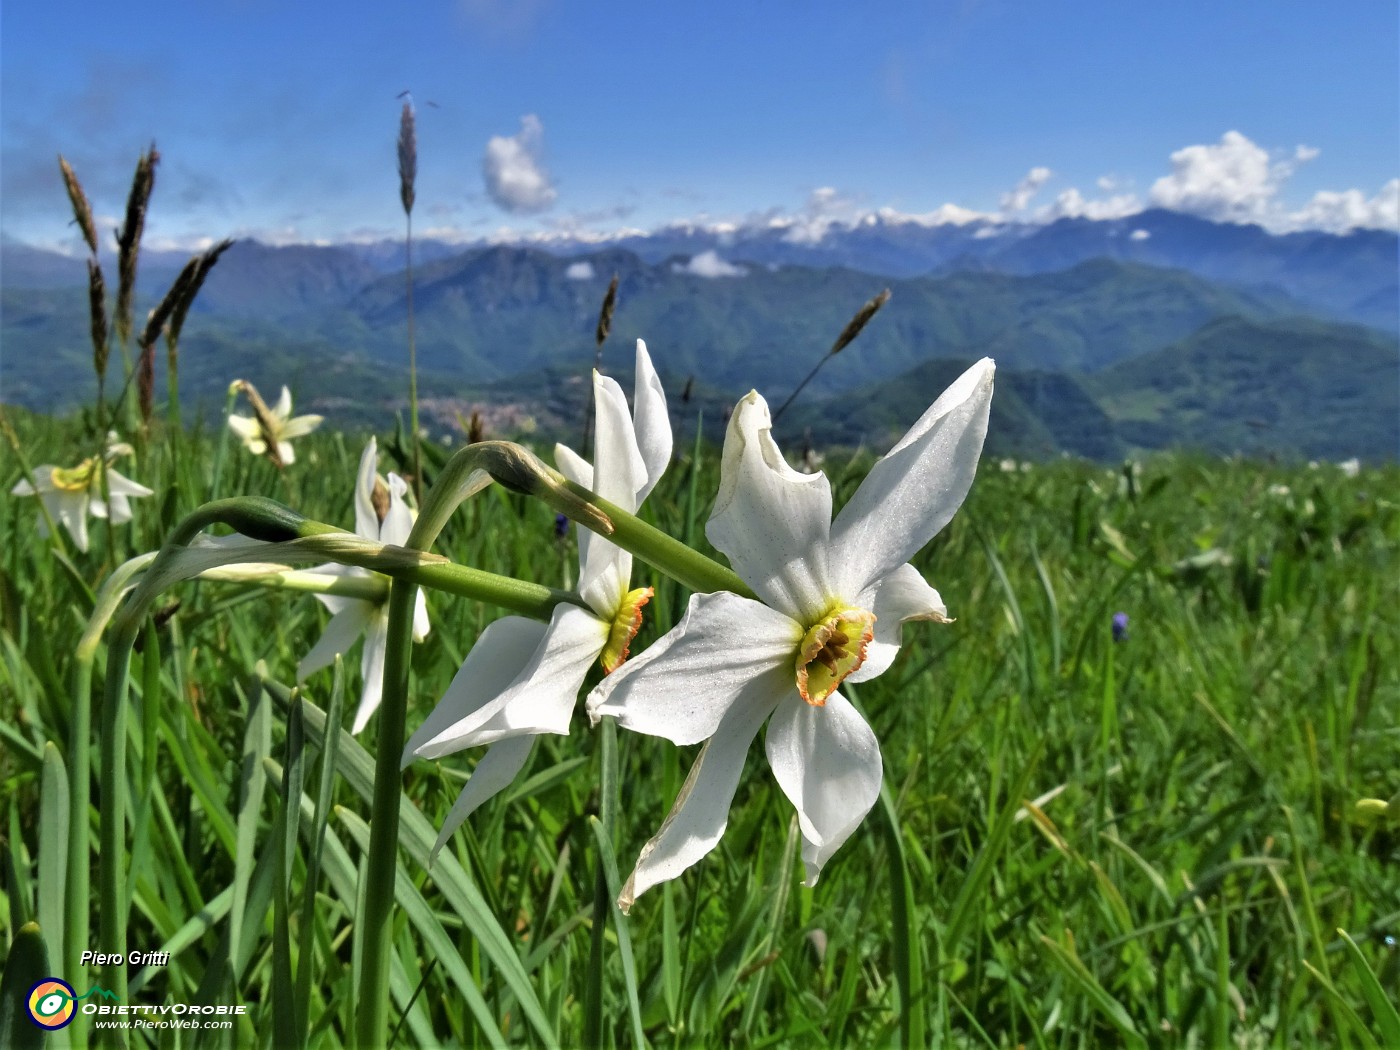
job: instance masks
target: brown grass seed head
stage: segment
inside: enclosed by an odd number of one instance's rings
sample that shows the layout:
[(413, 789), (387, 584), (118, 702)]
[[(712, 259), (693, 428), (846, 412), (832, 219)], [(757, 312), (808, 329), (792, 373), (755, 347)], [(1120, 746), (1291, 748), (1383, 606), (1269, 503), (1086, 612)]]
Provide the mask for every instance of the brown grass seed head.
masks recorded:
[(231, 239), (225, 239), (202, 253), (195, 259), (190, 260), (196, 265), (191, 280), (183, 289), (170, 317), (166, 340), (172, 345), (177, 344), (185, 319), (207, 276), (224, 252), (235, 242)]
[(595, 336), (597, 345), (601, 346), (609, 335), (616, 304), (619, 279), (618, 275), (614, 274), (604, 298), (601, 308)]
[(415, 192), (417, 157), (415, 114), (411, 102), (405, 102), (402, 110), (399, 135), (397, 146), (401, 201), (406, 215), (410, 215), (415, 202)]
[(847, 347), (860, 333), (866, 325), (891, 298), (891, 291), (887, 288), (864, 304), (842, 331), (829, 351), (829, 355), (834, 356)]
[(96, 231), (90, 204), (72, 168), (63, 156), (59, 155), (59, 165), (75, 218), (92, 255), (96, 256), (98, 249)]
[(109, 351), (109, 334), (105, 300), (105, 283), (100, 265), (95, 257), (88, 259), (90, 320), (90, 332), (93, 348), (93, 358), (95, 371), (99, 377), (105, 375)]
[(119, 262), (119, 283), (115, 313), (115, 319), (118, 336), (124, 341), (130, 339), (132, 328), (131, 310), (136, 278), (137, 258), (149, 200), (154, 186), (155, 172), (160, 156), (154, 144), (139, 159), (128, 198), (123, 224), (117, 235)]

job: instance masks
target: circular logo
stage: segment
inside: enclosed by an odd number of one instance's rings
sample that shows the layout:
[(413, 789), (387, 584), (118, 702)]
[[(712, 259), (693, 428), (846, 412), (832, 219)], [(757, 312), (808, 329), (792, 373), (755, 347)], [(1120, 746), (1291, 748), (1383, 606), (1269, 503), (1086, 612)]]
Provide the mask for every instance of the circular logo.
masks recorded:
[(27, 998), (27, 1008), (30, 1019), (39, 1027), (49, 1030), (61, 1029), (70, 1023), (75, 1013), (76, 992), (67, 982), (55, 978), (46, 978), (32, 987)]

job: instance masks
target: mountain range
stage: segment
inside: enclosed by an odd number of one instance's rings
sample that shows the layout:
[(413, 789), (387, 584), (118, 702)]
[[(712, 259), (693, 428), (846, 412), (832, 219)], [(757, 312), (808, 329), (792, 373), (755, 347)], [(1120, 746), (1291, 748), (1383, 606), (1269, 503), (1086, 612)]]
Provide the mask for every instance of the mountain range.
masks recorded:
[[(878, 220), (823, 230), (670, 228), (601, 245), (563, 238), (543, 247), (415, 243), (414, 304), (427, 419), (445, 427), (476, 407), (506, 430), (530, 419), (545, 429), (569, 426), (582, 405), (599, 303), (610, 276), (619, 277), (619, 302), (604, 369), (626, 375), (632, 338), (645, 337), (670, 390), (692, 389), (688, 410), (720, 424), (724, 405), (752, 386), (778, 405), (819, 359), (856, 308), (885, 286), (893, 297), (853, 345), (828, 363), (777, 428), (790, 439), (810, 430), (824, 442), (880, 441), (918, 416), (954, 364), (989, 354), (999, 362), (998, 408), (989, 449), (1036, 456), (1065, 451), (1101, 459), (1168, 445), (1306, 456), (1393, 458), (1400, 447), (1400, 353), (1397, 349), (1396, 235), (1382, 231), (1272, 235), (1256, 227), (1212, 223), (1161, 210), (1117, 221), (1064, 220), (1044, 226), (924, 225)], [(403, 404), (406, 318), (402, 244), (269, 247), (244, 240), (225, 253), (203, 289), (182, 339), (182, 392), (212, 408), (235, 376), (273, 389), (287, 381), (302, 405), (371, 424)], [(85, 269), (79, 259), (0, 240), (0, 398), (40, 409), (70, 408), (90, 395)], [(146, 253), (138, 283), (145, 301), (158, 297), (186, 259), (182, 254)]]

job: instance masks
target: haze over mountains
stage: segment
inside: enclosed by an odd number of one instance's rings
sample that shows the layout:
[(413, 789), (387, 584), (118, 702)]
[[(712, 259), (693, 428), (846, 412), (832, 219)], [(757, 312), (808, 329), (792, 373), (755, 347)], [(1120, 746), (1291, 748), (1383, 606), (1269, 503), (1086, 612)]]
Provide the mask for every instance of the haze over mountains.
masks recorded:
[[(995, 356), (1004, 407), (989, 447), (1008, 454), (1044, 455), (1064, 451), (1100, 458), (1169, 445), (1296, 456), (1394, 458), (1400, 446), (1400, 293), (1394, 232), (1285, 234), (1154, 210), (1115, 220), (1064, 219), (1047, 225), (925, 224), (868, 217), (854, 226), (674, 227), (598, 241), (559, 236), (544, 246), (415, 244), (418, 348), (432, 425), (441, 429), (478, 402), (509, 410), (500, 420), (533, 419), (546, 429), (573, 425), (592, 351), (592, 329), (608, 278), (620, 277), (619, 305), (604, 367), (622, 376), (629, 370), (631, 339), (646, 337), (679, 414), (701, 403), (715, 425), (733, 398), (755, 386), (775, 404), (784, 399), (862, 302), (887, 285), (894, 298), (855, 344), (829, 364), (778, 428), (791, 438), (810, 428), (819, 442), (882, 441), (917, 417), (956, 362)], [(249, 241), (230, 248), (210, 275), (182, 339), (182, 390), (215, 405), (236, 376), (271, 388), (290, 383), (302, 409), (333, 409), (347, 423), (378, 420), (403, 402), (406, 355), (401, 243), (273, 247)], [(43, 409), (69, 408), (87, 399), (91, 374), (84, 267), (81, 261), (6, 240), (0, 246), (3, 335), (0, 399)], [(142, 257), (140, 287), (148, 301), (161, 295), (187, 256), (149, 252)], [(675, 393), (693, 377), (693, 404), (683, 410)]]

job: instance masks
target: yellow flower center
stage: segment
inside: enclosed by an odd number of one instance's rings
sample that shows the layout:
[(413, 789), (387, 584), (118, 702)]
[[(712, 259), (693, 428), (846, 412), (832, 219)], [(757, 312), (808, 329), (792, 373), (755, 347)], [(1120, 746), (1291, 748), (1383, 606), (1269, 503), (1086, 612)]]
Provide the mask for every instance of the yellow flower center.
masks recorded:
[(796, 658), (796, 681), (798, 690), (804, 701), (813, 706), (824, 706), (828, 697), (838, 688), (840, 684), (864, 662), (867, 646), (873, 637), (874, 614), (858, 609), (844, 609), (828, 615), (809, 629), (804, 636)]
[(97, 458), (88, 458), (74, 468), (52, 468), (51, 479), (55, 488), (63, 491), (79, 493), (88, 491), (93, 487), (97, 476)]
[(615, 670), (627, 659), (630, 644), (640, 627), (643, 617), (642, 608), (653, 595), (654, 589), (649, 586), (630, 591), (624, 596), (614, 617), (606, 644), (600, 656), (600, 662), (606, 674)]

